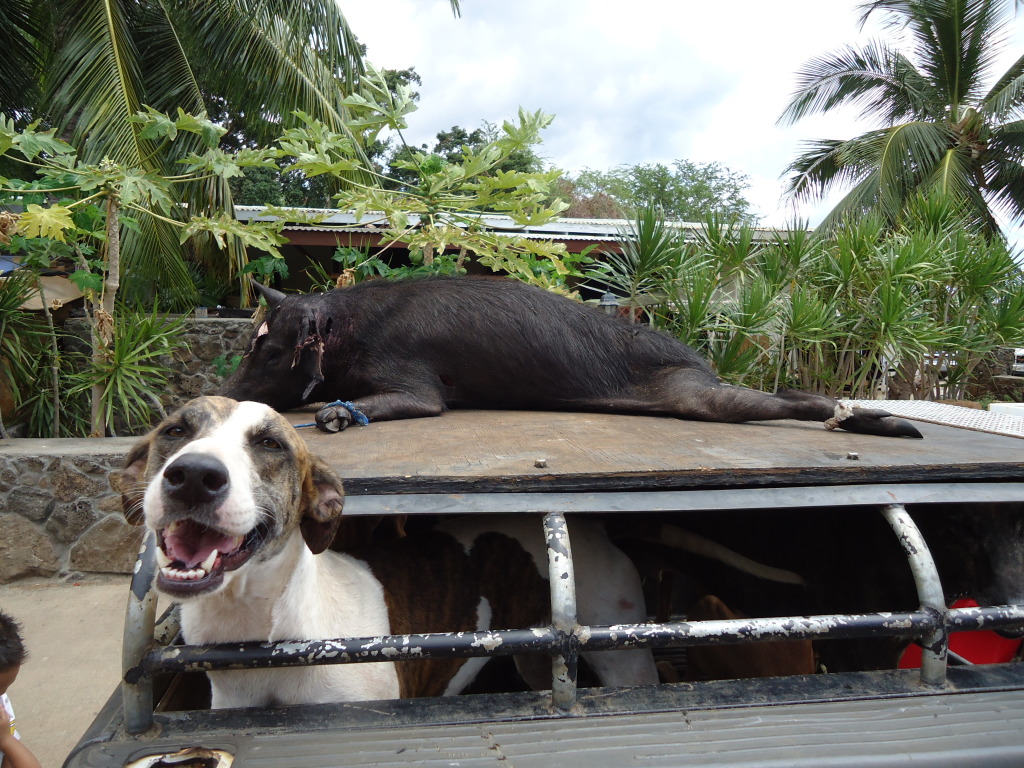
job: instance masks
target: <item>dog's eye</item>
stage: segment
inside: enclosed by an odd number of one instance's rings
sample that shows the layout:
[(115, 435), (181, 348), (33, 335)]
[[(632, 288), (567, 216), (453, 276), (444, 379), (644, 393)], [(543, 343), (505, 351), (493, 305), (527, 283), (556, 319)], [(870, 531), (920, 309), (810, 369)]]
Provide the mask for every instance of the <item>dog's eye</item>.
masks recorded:
[(175, 439), (183, 438), (188, 435), (188, 430), (184, 427), (180, 425), (173, 425), (166, 428), (163, 432), (163, 436)]
[(262, 437), (256, 440), (256, 445), (261, 448), (273, 451), (283, 450), (284, 448), (283, 444), (274, 438), (270, 437)]

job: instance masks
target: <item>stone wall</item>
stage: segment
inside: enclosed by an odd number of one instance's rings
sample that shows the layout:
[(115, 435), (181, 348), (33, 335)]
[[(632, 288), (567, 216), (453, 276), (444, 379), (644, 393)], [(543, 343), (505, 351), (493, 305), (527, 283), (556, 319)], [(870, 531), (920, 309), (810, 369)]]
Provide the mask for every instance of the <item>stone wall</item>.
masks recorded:
[[(197, 396), (215, 393), (223, 380), (223, 370), (219, 371), (215, 361), (219, 358), (229, 362), (232, 357), (243, 352), (252, 329), (252, 319), (222, 318), (198, 318), (190, 317), (185, 320), (184, 342), (186, 346), (165, 362), (170, 370), (167, 392), (161, 396), (162, 405), (169, 409)], [(84, 318), (72, 318), (65, 323), (65, 330), (85, 344), (88, 337), (88, 325)]]
[(0, 441), (0, 584), (28, 576), (67, 576), (79, 573), (131, 573), (141, 540), (141, 529), (124, 523), (119, 495), (110, 485), (110, 471), (119, 467), (135, 438), (75, 439), (52, 440), (23, 438)]
[[(110, 472), (120, 468), (124, 456), (137, 439), (132, 437), (98, 439), (13, 439), (0, 441), (0, 584), (27, 576), (70, 577), (83, 573), (132, 573), (143, 530), (124, 522), (119, 494), (111, 487)], [(224, 378), (213, 361), (241, 353), (253, 327), (250, 319), (187, 318), (185, 334), (186, 347), (166, 362), (171, 370), (167, 391), (160, 397), (164, 407), (170, 409), (195, 396), (215, 393)], [(89, 337), (85, 319), (70, 319), (64, 327), (83, 341)]]

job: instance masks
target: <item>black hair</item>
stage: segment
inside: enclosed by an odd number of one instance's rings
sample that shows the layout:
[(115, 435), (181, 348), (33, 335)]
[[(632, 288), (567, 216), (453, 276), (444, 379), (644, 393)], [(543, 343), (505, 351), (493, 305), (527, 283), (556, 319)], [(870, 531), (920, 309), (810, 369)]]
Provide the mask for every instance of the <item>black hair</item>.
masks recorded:
[(21, 625), (10, 615), (0, 611), (0, 671), (6, 671), (14, 667), (23, 665), (27, 654), (21, 635)]

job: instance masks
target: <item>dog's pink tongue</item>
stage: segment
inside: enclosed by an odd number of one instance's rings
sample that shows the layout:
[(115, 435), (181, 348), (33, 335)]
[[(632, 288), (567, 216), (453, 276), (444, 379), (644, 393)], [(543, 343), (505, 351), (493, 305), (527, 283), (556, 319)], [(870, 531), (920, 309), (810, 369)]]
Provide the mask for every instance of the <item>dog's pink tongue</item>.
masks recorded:
[(180, 561), (189, 569), (203, 562), (215, 549), (222, 553), (233, 552), (239, 545), (239, 537), (231, 537), (213, 529), (205, 527), (191, 521), (187, 521), (165, 530), (163, 538), (165, 554), (173, 560)]

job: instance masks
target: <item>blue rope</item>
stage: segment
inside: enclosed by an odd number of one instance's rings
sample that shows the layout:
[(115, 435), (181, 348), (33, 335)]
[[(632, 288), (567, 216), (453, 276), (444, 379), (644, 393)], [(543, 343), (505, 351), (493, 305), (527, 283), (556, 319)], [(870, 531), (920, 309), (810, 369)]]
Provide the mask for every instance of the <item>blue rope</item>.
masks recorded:
[[(366, 426), (370, 423), (367, 416), (355, 407), (353, 403), (349, 401), (342, 401), (338, 400), (326, 404), (324, 407), (340, 406), (349, 411), (353, 418), (355, 424), (362, 426)], [(315, 422), (293, 425), (297, 428), (303, 428), (316, 426)]]

